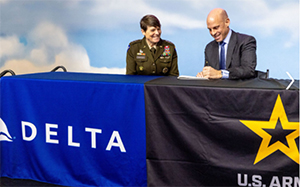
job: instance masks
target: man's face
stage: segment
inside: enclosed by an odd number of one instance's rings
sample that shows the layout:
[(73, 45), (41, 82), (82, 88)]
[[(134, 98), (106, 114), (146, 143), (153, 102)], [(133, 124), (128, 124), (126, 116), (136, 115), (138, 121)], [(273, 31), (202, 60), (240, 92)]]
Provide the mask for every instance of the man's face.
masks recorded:
[(143, 34), (146, 38), (147, 41), (150, 46), (154, 45), (160, 41), (161, 31), (160, 27), (156, 26), (158, 27), (151, 26), (147, 26), (147, 30), (145, 32), (143, 29), (141, 30)]
[(208, 28), (211, 35), (217, 42), (219, 42), (223, 41), (226, 37), (229, 31), (229, 27), (230, 21), (228, 18), (223, 20), (218, 16), (214, 16), (216, 17), (209, 17), (207, 20), (207, 28)]

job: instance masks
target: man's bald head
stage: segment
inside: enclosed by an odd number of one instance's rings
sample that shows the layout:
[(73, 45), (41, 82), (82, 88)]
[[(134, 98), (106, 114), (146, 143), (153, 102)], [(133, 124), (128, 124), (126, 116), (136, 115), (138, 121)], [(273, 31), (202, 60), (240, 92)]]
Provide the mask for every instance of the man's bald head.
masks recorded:
[(207, 20), (212, 19), (218, 18), (222, 20), (226, 20), (228, 17), (227, 13), (224, 9), (220, 8), (216, 8), (214, 9), (208, 14), (207, 19)]
[(207, 17), (207, 28), (208, 28), (210, 33), (214, 39), (218, 42), (219, 42), (223, 41), (226, 37), (229, 31), (229, 27), (230, 21), (227, 13), (224, 9), (220, 8), (216, 8), (211, 11), (210, 12)]

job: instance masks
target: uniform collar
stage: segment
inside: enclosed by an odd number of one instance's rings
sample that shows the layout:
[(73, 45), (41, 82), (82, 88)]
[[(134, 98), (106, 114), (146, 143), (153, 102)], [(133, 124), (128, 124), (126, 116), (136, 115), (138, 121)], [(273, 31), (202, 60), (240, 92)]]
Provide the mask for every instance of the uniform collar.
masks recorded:
[[(161, 37), (160, 40), (157, 44), (153, 46), (156, 50), (157, 48), (157, 47), (161, 45)], [(143, 39), (145, 44), (147, 45), (150, 50), (151, 48), (147, 41), (145, 37)]]

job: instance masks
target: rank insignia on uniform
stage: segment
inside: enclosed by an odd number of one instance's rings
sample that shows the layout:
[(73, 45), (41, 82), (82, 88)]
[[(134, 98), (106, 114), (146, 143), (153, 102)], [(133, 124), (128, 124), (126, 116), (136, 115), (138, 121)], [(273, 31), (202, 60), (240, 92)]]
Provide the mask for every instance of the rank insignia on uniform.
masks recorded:
[(143, 71), (143, 66), (139, 66), (139, 70), (142, 71)]
[(136, 54), (139, 55), (145, 55), (145, 54), (140, 48), (140, 51)]
[(164, 67), (162, 71), (164, 74), (168, 72), (168, 68), (166, 67), (165, 68)]

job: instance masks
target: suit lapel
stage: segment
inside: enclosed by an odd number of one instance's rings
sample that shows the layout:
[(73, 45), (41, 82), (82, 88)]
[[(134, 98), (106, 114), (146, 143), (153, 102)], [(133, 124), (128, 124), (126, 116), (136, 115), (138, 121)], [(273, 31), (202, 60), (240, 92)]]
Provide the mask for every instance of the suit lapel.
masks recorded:
[(216, 68), (214, 69), (220, 69), (219, 56), (219, 46), (217, 42), (216, 41), (213, 43), (214, 47), (213, 45), (212, 58), (212, 62), (208, 62), (212, 64), (211, 66)]
[(231, 37), (228, 45), (226, 59), (226, 68), (227, 70), (230, 66), (233, 53), (234, 49), (236, 45), (237, 39), (236, 34), (233, 30), (231, 36)]

